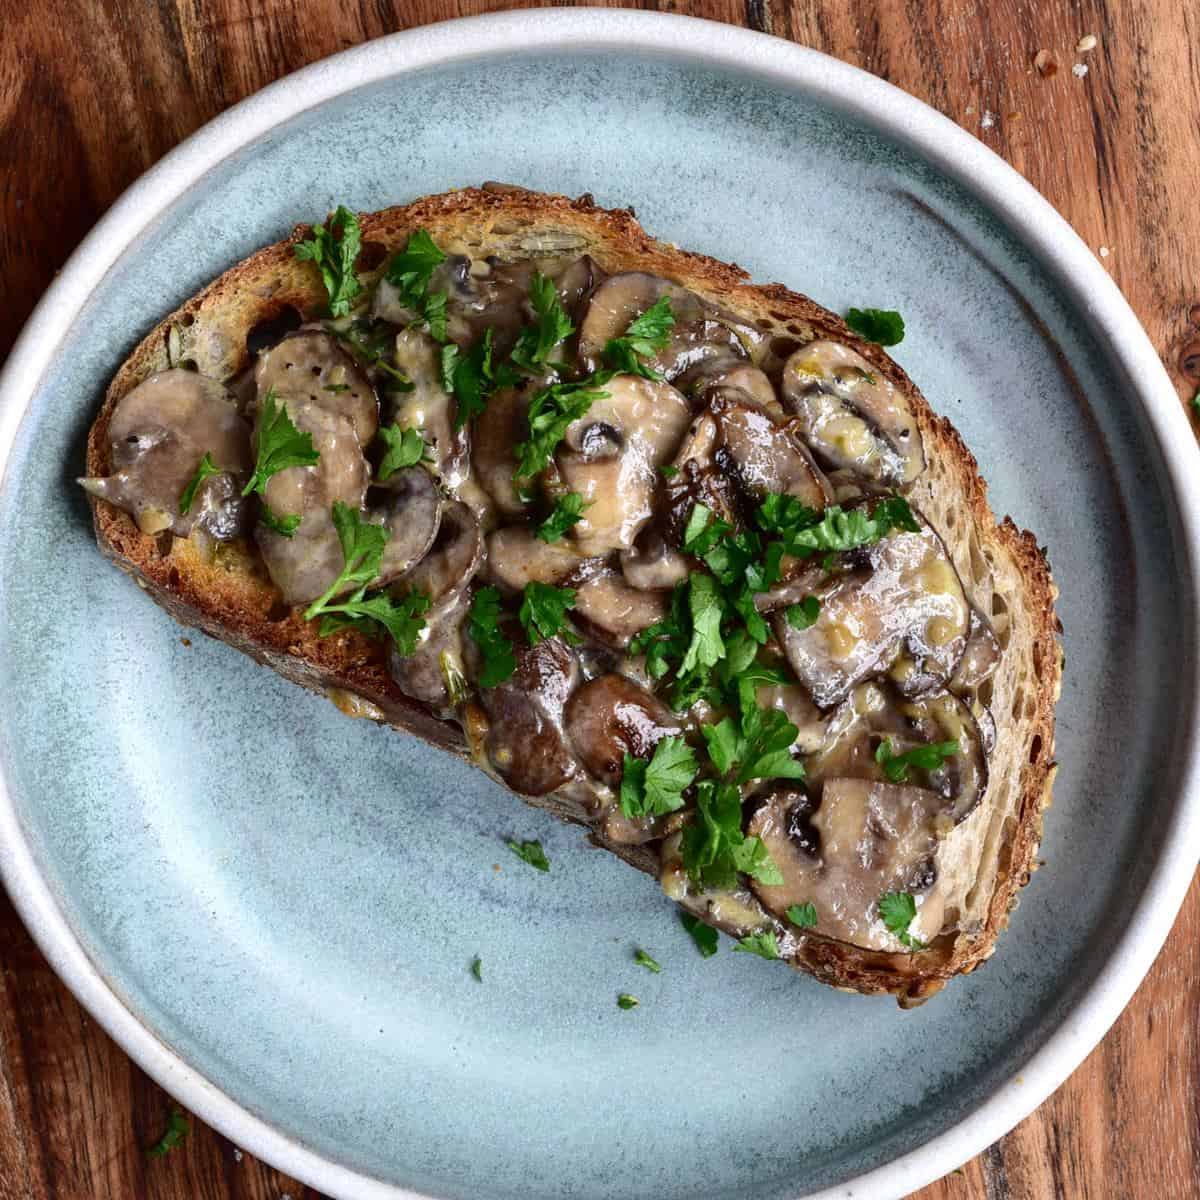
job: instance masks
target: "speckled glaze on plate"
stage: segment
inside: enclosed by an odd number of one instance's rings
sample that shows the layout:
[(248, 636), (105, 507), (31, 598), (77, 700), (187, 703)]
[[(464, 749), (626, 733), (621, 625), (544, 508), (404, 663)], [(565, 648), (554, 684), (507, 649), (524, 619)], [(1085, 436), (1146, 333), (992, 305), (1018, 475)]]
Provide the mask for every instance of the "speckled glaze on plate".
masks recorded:
[[(208, 126), (137, 183), (82, 246), (38, 309), (0, 381), (0, 869), (25, 919), (57, 970), (119, 1042), (185, 1104), (247, 1148), (338, 1197), (497, 1197), (898, 1196), (956, 1166), (1023, 1117), (1079, 1063), (1128, 1000), (1167, 933), (1196, 860), (1195, 449), (1164, 372), (1127, 306), (1086, 248), (1018, 176), (957, 127), (885, 84), (815, 53), (720, 25), (632, 12), (577, 10), (500, 15), (413, 31), (342, 54), (275, 85)], [(839, 311), (852, 304), (901, 308), (910, 333), (895, 355), (978, 455), (996, 506), (1048, 542), (1068, 635), (1057, 748), (1062, 767), (1039, 871), (991, 962), (916, 1012), (834, 992), (780, 967), (728, 951), (701, 961), (657, 887), (452, 759), (406, 737), (349, 719), (215, 642), (194, 642), (98, 555), (78, 489), (84, 435), (111, 372), (154, 320), (236, 259), (341, 201), (366, 210), (492, 177), (634, 207), (650, 232), (788, 283)], [(506, 836), (541, 837), (553, 866), (547, 877), (506, 852)], [(664, 963), (659, 976), (632, 965), (637, 945)], [(619, 991), (638, 994), (639, 1009), (617, 1009)]]

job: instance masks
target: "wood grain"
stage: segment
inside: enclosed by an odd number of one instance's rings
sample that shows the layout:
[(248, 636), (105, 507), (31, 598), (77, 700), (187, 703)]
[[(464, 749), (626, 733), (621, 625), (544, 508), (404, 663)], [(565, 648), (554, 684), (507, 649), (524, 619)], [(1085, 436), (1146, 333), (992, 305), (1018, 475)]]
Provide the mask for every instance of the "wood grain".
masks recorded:
[[(1200, 258), (1195, 167), (1200, 135), (1200, 7), (1172, 0), (826, 0), (711, 0), (687, 5), (667, 2), (657, 7), (745, 25), (811, 46), (883, 76), (942, 111), (1003, 155), (1052, 201), (1098, 253), (1144, 323), (1186, 398), (1200, 389)], [(88, 228), (142, 170), (209, 118), (287, 71), (380, 34), (452, 16), (515, 6), (434, 0), (28, 0), (7, 10), (0, 57), (0, 352), (5, 354), (38, 296)], [(148, 1161), (143, 1151), (164, 1129), (172, 1102), (100, 1032), (49, 970), (5, 899), (0, 903), (0, 1200), (297, 1200), (317, 1194), (241, 1154), (219, 1135), (200, 1127), (168, 1157)], [(1200, 891), (1194, 885), (1171, 939), (1131, 1006), (1097, 1050), (1052, 1100), (986, 1153), (920, 1194), (920, 1200), (1114, 1200), (1200, 1196)], [(1039, 73), (1032, 60), (1045, 48), (1058, 71)], [(1097, 37), (1094, 50), (1075, 52), (1080, 37)]]

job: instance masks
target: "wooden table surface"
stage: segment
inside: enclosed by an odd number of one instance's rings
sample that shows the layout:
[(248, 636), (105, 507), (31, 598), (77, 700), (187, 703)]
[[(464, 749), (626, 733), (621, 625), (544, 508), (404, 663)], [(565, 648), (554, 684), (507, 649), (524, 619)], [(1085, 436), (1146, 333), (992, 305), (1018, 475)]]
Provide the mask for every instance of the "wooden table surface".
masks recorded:
[[(814, 47), (878, 74), (933, 105), (1005, 157), (1051, 200), (1100, 256), (1148, 330), (1186, 398), (1200, 387), (1200, 8), (1191, 0), (757, 0), (665, 3), (660, 7), (745, 25)], [(38, 296), (84, 234), (122, 190), (177, 142), (229, 105), (304, 64), (382, 34), (447, 17), (512, 6), (413, 0), (29, 0), (8, 7), (0, 50), (0, 352), (4, 356)], [(317, 1194), (252, 1159), (197, 1123), (183, 1145), (164, 1158), (148, 1159), (143, 1150), (162, 1133), (173, 1103), (97, 1028), (49, 969), (8, 903), (0, 900), (0, 1200), (297, 1200)], [(1052, 1099), (1007, 1137), (919, 1196), (922, 1200), (1189, 1197), (1200, 1193), (1200, 893), (1194, 885), (1169, 942), (1132, 1004), (1098, 1049)], [(1044, 49), (1057, 69), (1033, 64)], [(1088, 34), (1096, 46), (1076, 49)]]

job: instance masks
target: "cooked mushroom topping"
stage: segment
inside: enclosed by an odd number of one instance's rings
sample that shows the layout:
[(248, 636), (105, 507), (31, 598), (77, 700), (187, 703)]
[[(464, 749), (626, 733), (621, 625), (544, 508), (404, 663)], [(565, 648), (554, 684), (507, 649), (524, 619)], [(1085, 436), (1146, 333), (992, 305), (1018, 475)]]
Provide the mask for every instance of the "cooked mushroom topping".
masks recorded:
[(815, 624), (804, 630), (794, 628), (781, 611), (774, 618), (774, 630), (797, 677), (823, 709), (841, 702), (855, 685), (874, 674), (891, 670), (901, 689), (913, 695), (946, 683), (956, 668), (966, 643), (969, 612), (962, 586), (937, 534), (922, 521), (920, 533), (895, 530), (875, 545), (854, 553), (849, 567), (831, 574), (828, 581), (813, 591), (821, 606)]
[(577, 324), (581, 307), (596, 286), (603, 282), (605, 275), (591, 257), (585, 254), (571, 262), (557, 277), (557, 287), (561, 302), (565, 310)]
[(529, 502), (521, 498), (514, 481), (516, 462), (514, 449), (528, 434), (527, 412), (530, 398), (525, 392), (514, 389), (506, 389), (491, 396), (485, 410), (474, 424), (472, 458), (473, 473), (502, 515), (518, 516), (528, 510)]
[(977, 688), (994, 672), (999, 663), (1001, 652), (999, 641), (989, 621), (976, 609), (972, 606), (967, 641), (962, 657), (950, 683), (951, 690), (960, 693)]
[(620, 559), (623, 573), (630, 586), (641, 590), (668, 591), (687, 578), (690, 570), (685, 556), (669, 544), (655, 527), (647, 526), (639, 535), (632, 548), (621, 552)]
[(751, 886), (766, 908), (785, 921), (789, 907), (811, 903), (817, 909), (817, 933), (869, 949), (895, 950), (901, 947), (878, 913), (878, 900), (884, 893), (903, 892), (913, 895), (919, 912), (908, 933), (925, 941), (940, 931), (942, 915), (936, 902), (926, 908), (924, 895), (936, 880), (933, 861), (941, 831), (944, 802), (937, 794), (918, 787), (854, 778), (833, 778), (824, 782), (816, 809), (806, 793), (781, 788), (757, 809), (747, 829), (761, 839), (784, 878), (782, 885), (768, 885), (752, 879)]
[(577, 585), (574, 611), (576, 616), (607, 643), (622, 649), (640, 632), (666, 615), (669, 599), (662, 593), (632, 588), (620, 573), (611, 569), (601, 569)]
[(538, 265), (531, 261), (505, 263), (495, 258), (473, 261), (460, 254), (452, 254), (434, 273), (429, 286), (431, 292), (443, 291), (447, 293), (448, 332), (451, 339), (461, 343), (472, 343), (491, 328), (498, 352), (507, 352), (530, 317), (528, 299), (530, 281)]
[(443, 389), (439, 364), (439, 349), (427, 333), (415, 329), (404, 329), (396, 336), (395, 364), (410, 380), (413, 391), (393, 393), (390, 420), (406, 429), (420, 429), (432, 449), (434, 465), (445, 487), (453, 493), (464, 483), (469, 469), (469, 443), (467, 429), (454, 429), (455, 400)]
[(451, 694), (450, 680), (465, 677), (463, 649), (463, 625), (470, 605), (464, 590), (448, 594), (443, 603), (428, 613), (422, 638), (412, 656), (401, 656), (394, 642), (389, 643), (388, 666), (391, 676), (404, 694), (429, 705), (440, 714), (448, 714), (458, 698)]
[(855, 351), (839, 343), (818, 340), (794, 352), (784, 365), (780, 390), (785, 405), (797, 415), (803, 435), (814, 452), (833, 467), (849, 468), (867, 479), (898, 485), (913, 481), (925, 467), (921, 436), (903, 393)]
[(442, 500), (429, 472), (419, 465), (400, 470), (389, 478), (386, 489), (377, 490), (382, 501), (370, 509), (367, 519), (386, 526), (388, 533), (377, 582), (382, 585), (400, 578), (420, 561), (430, 549), (438, 532), (442, 514)]
[[(480, 568), (484, 554), (484, 544), (479, 522), (470, 508), (457, 500), (444, 503), (438, 534), (429, 551), (403, 579), (399, 587), (402, 592), (421, 592), (428, 596), (434, 606), (444, 606), (461, 594)], [(428, 624), (434, 623), (431, 613)]]
[(679, 390), (701, 402), (708, 400), (714, 391), (721, 390), (734, 392), (779, 422), (786, 416), (768, 374), (739, 355), (728, 355), (707, 359), (680, 376), (676, 383)]
[(657, 469), (674, 454), (691, 418), (686, 400), (668, 384), (649, 381), (636, 376), (621, 375), (604, 385), (607, 396), (593, 402), (588, 412), (569, 426), (555, 461), (563, 486), (583, 496), (586, 505), (582, 519), (570, 532), (581, 553), (591, 555), (631, 547), (638, 532), (652, 515), (655, 490), (661, 479)]
[(378, 423), (378, 402), (374, 390), (359, 367), (332, 336), (322, 331), (306, 329), (286, 337), (261, 355), (255, 368), (255, 380), (259, 398), (272, 389), (278, 398), (288, 396), (293, 404), (303, 400), (347, 418), (352, 424), (361, 447), (367, 446), (375, 436)]
[(558, 585), (587, 565), (587, 561), (565, 541), (547, 543), (538, 538), (531, 528), (524, 526), (512, 526), (495, 531), (487, 539), (488, 574), (496, 582), (513, 591), (520, 591), (531, 581)]
[(601, 366), (605, 347), (610, 340), (623, 336), (630, 323), (664, 296), (669, 296), (675, 323), (671, 338), (665, 349), (648, 361), (650, 366), (669, 380), (708, 358), (746, 356), (747, 351), (732, 322), (703, 303), (695, 294), (668, 280), (647, 273), (633, 272), (611, 276), (592, 293), (579, 333), (579, 354), (587, 371)]
[(489, 762), (513, 790), (524, 795), (541, 796), (560, 788), (575, 776), (578, 769), (563, 728), (563, 708), (579, 680), (579, 668), (573, 652), (556, 636), (532, 646), (522, 646), (517, 636), (517, 670), (511, 678), (497, 687), (483, 690), (480, 697), (491, 721), (484, 745)]
[[(88, 492), (132, 514), (143, 532), (154, 534), (169, 530), (184, 538), (198, 527), (217, 539), (233, 538), (242, 530), (244, 505), (239, 492), (251, 468), (250, 431), (229, 392), (220, 384), (190, 371), (175, 369), (149, 376), (116, 404), (108, 427), (112, 475), (79, 480)], [(180, 513), (181, 496), (193, 479), (205, 454), (223, 472), (200, 483), (187, 514)]]

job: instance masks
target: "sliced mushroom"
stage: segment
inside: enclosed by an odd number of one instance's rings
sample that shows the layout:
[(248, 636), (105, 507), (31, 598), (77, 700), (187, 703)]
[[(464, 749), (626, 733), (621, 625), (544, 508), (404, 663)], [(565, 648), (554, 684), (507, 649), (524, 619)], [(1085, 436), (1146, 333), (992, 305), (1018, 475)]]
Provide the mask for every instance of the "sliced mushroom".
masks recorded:
[(685, 394), (705, 403), (715, 390), (732, 391), (778, 420), (783, 420), (784, 411), (768, 375), (758, 367), (739, 355), (727, 355), (706, 359), (679, 377), (675, 385)]
[(432, 449), (434, 465), (445, 487), (453, 494), (466, 479), (471, 464), (468, 428), (455, 429), (454, 424), (457, 407), (455, 400), (443, 388), (440, 367), (440, 350), (427, 333), (415, 329), (403, 329), (395, 338), (395, 363), (412, 383), (412, 391), (392, 393), (391, 420), (404, 429), (420, 429)]
[(383, 501), (369, 510), (368, 519), (387, 528), (388, 533), (377, 581), (381, 586), (401, 577), (423, 559), (433, 544), (439, 529), (442, 513), (442, 499), (432, 478), (423, 467), (415, 466), (400, 470), (389, 478), (386, 490), (378, 489)]
[(620, 649), (627, 647), (631, 639), (643, 630), (666, 616), (669, 600), (665, 593), (639, 590), (630, 586), (619, 572), (606, 567), (593, 573), (576, 587), (574, 615), (605, 642)]
[[(229, 392), (221, 384), (191, 371), (175, 369), (151, 375), (116, 404), (108, 427), (112, 475), (78, 481), (90, 493), (130, 513), (145, 533), (169, 531), (186, 538), (197, 527), (218, 539), (234, 538), (242, 530), (244, 510), (240, 490), (251, 468), (250, 429)], [(222, 472), (199, 485), (187, 515), (179, 513), (182, 494), (195, 475), (206, 453)]]
[(408, 656), (401, 656), (394, 641), (389, 640), (388, 663), (390, 675), (404, 694), (428, 705), (442, 715), (453, 710), (457, 697), (451, 694), (451, 680), (464, 677), (463, 626), (470, 606), (464, 589), (447, 595), (445, 601), (427, 614), (425, 627), (414, 653)]
[(949, 686), (952, 691), (959, 693), (977, 688), (993, 674), (1000, 661), (1001, 653), (1000, 643), (989, 621), (976, 609), (972, 606), (967, 640), (964, 652)]
[(527, 796), (541, 796), (560, 788), (577, 776), (579, 769), (563, 729), (563, 711), (568, 698), (579, 681), (579, 666), (573, 653), (560, 638), (550, 638), (531, 647), (522, 645), (517, 637), (517, 672), (500, 686), (481, 691), (481, 700), (491, 720), (483, 747), (489, 761), (512, 790)]
[(693, 293), (671, 281), (646, 273), (632, 272), (611, 276), (593, 292), (580, 328), (579, 355), (587, 371), (597, 370), (602, 363), (604, 350), (610, 340), (624, 336), (630, 323), (663, 296), (669, 296), (675, 322), (670, 341), (648, 364), (669, 380), (708, 358), (746, 356), (747, 351), (732, 320), (706, 305)]
[(593, 402), (588, 412), (568, 427), (555, 463), (565, 488), (583, 496), (586, 505), (582, 519), (570, 532), (581, 553), (591, 555), (631, 547), (638, 532), (652, 516), (655, 489), (660, 479), (657, 469), (673, 455), (691, 420), (687, 401), (668, 384), (649, 381), (636, 376), (622, 375), (605, 384), (606, 396)]
[(514, 517), (528, 511), (529, 502), (521, 498), (514, 481), (516, 463), (514, 447), (527, 438), (529, 396), (517, 389), (506, 389), (491, 395), (485, 410), (476, 420), (473, 433), (472, 462), (475, 476), (502, 514)]
[(260, 356), (254, 371), (258, 397), (263, 397), (272, 389), (278, 397), (288, 396), (293, 404), (303, 400), (349, 419), (361, 446), (366, 447), (375, 436), (378, 423), (378, 401), (373, 388), (360, 368), (332, 335), (319, 330), (305, 329), (284, 338)]
[(588, 560), (575, 551), (567, 541), (547, 543), (538, 538), (532, 529), (526, 526), (513, 526), (494, 531), (487, 539), (487, 565), (489, 578), (514, 591), (521, 591), (531, 580), (558, 586), (586, 565)]
[(871, 364), (847, 346), (831, 341), (816, 341), (794, 352), (784, 365), (781, 383), (782, 402), (799, 418), (799, 428), (813, 452), (832, 467), (851, 469), (867, 479), (898, 485), (912, 482), (925, 466), (921, 435), (904, 394)]
[(872, 675), (893, 669), (893, 676), (906, 694), (917, 694), (945, 684), (959, 663), (966, 641), (969, 611), (963, 588), (937, 534), (922, 520), (919, 533), (894, 530), (874, 546), (855, 552), (848, 569), (837, 571), (811, 593), (821, 602), (816, 623), (804, 630), (795, 629), (780, 611), (774, 617), (774, 631), (797, 677), (823, 709), (841, 702), (855, 685)]
[(894, 951), (903, 948), (881, 918), (877, 900), (888, 892), (906, 892), (914, 897), (919, 913), (909, 932), (926, 940), (939, 933), (942, 922), (937, 900), (926, 909), (925, 899), (935, 879), (934, 857), (940, 835), (944, 804), (940, 796), (917, 787), (853, 778), (836, 778), (825, 781), (816, 811), (807, 793), (781, 788), (759, 807), (749, 823), (749, 834), (760, 837), (783, 877), (783, 884), (767, 885), (755, 880), (750, 885), (767, 909), (785, 921), (789, 907), (813, 903), (817, 913), (816, 932), (863, 948)]
[(639, 535), (632, 548), (621, 552), (620, 561), (625, 580), (633, 588), (651, 591), (669, 591), (688, 577), (690, 570), (686, 557), (667, 543), (655, 526), (647, 526)]
[(484, 543), (478, 519), (469, 507), (459, 501), (449, 501), (443, 505), (440, 526), (429, 552), (403, 577), (398, 590), (405, 593), (421, 592), (430, 598), (431, 605), (444, 607), (462, 594), (481, 566), (484, 554)]
[(590, 256), (586, 254), (572, 261), (556, 275), (556, 283), (561, 303), (566, 311), (577, 324), (581, 306), (596, 286), (602, 282), (605, 277), (604, 273)]

